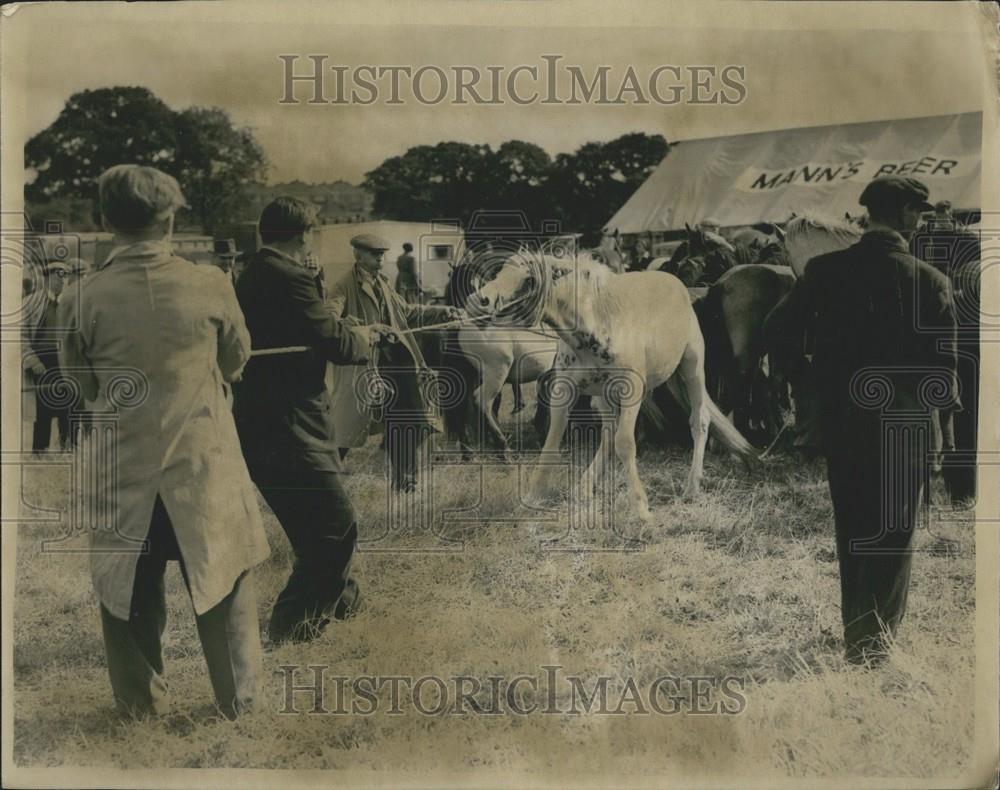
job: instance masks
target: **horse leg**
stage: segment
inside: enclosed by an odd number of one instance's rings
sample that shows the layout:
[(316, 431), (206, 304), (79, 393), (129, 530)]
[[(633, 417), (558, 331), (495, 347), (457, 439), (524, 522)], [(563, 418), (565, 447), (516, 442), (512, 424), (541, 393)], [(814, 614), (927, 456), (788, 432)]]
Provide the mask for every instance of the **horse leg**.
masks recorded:
[(541, 502), (548, 491), (551, 471), (556, 465), (550, 462), (559, 452), (563, 435), (569, 422), (571, 404), (559, 401), (550, 405), (549, 410), (549, 424), (548, 433), (541, 454), (541, 459), (534, 472), (529, 487), (529, 502)]
[(604, 428), (612, 414), (610, 406), (604, 398), (594, 395), (591, 399), (591, 407), (597, 412), (601, 419), (599, 428), (600, 432), (596, 452), (585, 474), (584, 481), (586, 491), (596, 491), (599, 486), (608, 485), (606, 457), (606, 444), (604, 440)]
[(509, 446), (506, 438), (493, 415), (491, 405), (498, 396), (505, 380), (508, 370), (489, 369), (484, 366), (481, 384), (475, 390), (473, 399), (476, 406), (476, 410), (488, 434), (505, 457), (509, 456)]
[(636, 457), (636, 446), (634, 434), (636, 422), (640, 411), (640, 404), (622, 406), (617, 423), (614, 439), (616, 454), (621, 461), (625, 469), (631, 501), (640, 520), (647, 523), (651, 518), (647, 496), (639, 476)]
[(499, 413), (502, 403), (502, 391), (497, 393), (497, 394), (493, 400), (491, 410), (495, 422), (499, 419)]
[(709, 409), (701, 355), (690, 343), (685, 351), (678, 369), (690, 406), (689, 423), (693, 445), (692, 462), (685, 487), (684, 495), (688, 497), (698, 495), (703, 475), (704, 456), (711, 418)]
[(516, 381), (510, 381), (514, 399), (514, 404), (512, 414), (517, 414), (525, 408), (525, 403), (520, 382)]

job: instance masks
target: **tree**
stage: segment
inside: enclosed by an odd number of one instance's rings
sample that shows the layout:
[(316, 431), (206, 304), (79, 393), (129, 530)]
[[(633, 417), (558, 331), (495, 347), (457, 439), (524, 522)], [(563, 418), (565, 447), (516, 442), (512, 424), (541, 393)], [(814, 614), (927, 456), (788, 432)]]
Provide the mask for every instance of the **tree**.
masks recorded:
[(590, 231), (600, 228), (646, 179), (669, 151), (669, 147), (663, 136), (632, 133), (606, 143), (587, 143), (571, 154), (561, 154), (556, 157), (547, 184), (552, 202), (560, 212), (564, 227), (569, 230)]
[(155, 166), (174, 175), (177, 140), (174, 112), (147, 89), (137, 86), (88, 90), (72, 95), (53, 124), (29, 140), (25, 148), (25, 167), (35, 171), (37, 177), (24, 189), (27, 200), (40, 202), (59, 197), (94, 197), (95, 178), (108, 167), (126, 162)]
[(598, 230), (653, 170), (667, 153), (668, 146), (663, 136), (632, 133), (606, 143), (587, 143), (571, 154), (559, 154), (554, 161), (541, 147), (521, 140), (506, 141), (494, 152), (490, 146), (453, 142), (411, 148), (401, 156), (390, 158), (366, 175), (364, 185), (374, 196), (374, 211), (379, 216), (399, 220), (422, 221), (438, 218), (454, 218), (466, 223), (476, 210), (519, 210), (526, 213), (536, 230), (544, 220), (559, 220), (566, 231)]
[(263, 180), (266, 170), (266, 156), (249, 129), (234, 127), (227, 114), (221, 109), (192, 107), (177, 114), (177, 175), (189, 204), (206, 232), (210, 232), (237, 216), (248, 197), (248, 187)]
[(518, 140), (504, 142), (495, 153), (496, 178), (499, 183), (494, 204), (496, 208), (522, 210), (537, 229), (544, 220), (559, 219), (552, 210), (551, 201), (546, 189), (546, 183), (552, 169), (552, 158), (542, 148), (534, 144)]
[(414, 221), (426, 221), (434, 219), (457, 219), (465, 223), (477, 209), (488, 207), (490, 196), (499, 182), (495, 167), (495, 156), (489, 146), (454, 142), (443, 142), (433, 146), (418, 146), (410, 149), (402, 156), (390, 158), (366, 175), (363, 186), (374, 194), (374, 213), (387, 218)]
[(96, 179), (110, 166), (125, 163), (154, 166), (176, 177), (204, 232), (210, 232), (225, 222), (240, 217), (239, 207), (250, 184), (263, 180), (267, 159), (249, 129), (234, 127), (224, 110), (194, 107), (176, 113), (144, 87), (119, 87), (85, 91), (72, 95), (53, 124), (29, 140), (25, 147), (25, 165), (36, 174), (25, 190), (25, 198), (32, 203), (50, 205), (63, 198), (96, 198)]

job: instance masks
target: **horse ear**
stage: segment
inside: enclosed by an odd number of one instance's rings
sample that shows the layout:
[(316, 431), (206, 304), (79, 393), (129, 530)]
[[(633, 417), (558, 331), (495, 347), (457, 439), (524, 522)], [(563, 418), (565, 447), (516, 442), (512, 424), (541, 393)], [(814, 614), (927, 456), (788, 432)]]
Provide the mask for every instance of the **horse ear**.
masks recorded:
[(685, 222), (685, 229), (688, 234), (692, 234), (694, 232), (689, 224), (690, 223)]

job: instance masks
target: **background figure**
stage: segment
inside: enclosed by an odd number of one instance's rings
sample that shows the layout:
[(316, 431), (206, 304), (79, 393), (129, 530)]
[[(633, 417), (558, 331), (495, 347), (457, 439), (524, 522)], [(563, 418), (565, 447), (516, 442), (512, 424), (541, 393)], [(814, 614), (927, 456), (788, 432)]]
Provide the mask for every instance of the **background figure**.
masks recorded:
[(234, 279), (233, 270), (237, 254), (235, 239), (229, 239), (214, 239), (213, 244), (213, 264), (223, 271), (232, 279)]
[(932, 231), (944, 231), (946, 232), (960, 230), (960, 226), (952, 213), (952, 205), (950, 201), (946, 200), (935, 202), (933, 216), (929, 219), (925, 226), (926, 229)]
[(406, 301), (412, 303), (421, 303), (421, 293), (415, 259), (412, 253), (413, 245), (407, 241), (403, 246), (403, 254), (398, 257), (396, 263), (398, 272), (395, 283), (395, 291)]
[(955, 501), (970, 500), (976, 496), (976, 465), (974, 458), (978, 444), (977, 432), (979, 405), (980, 354), (980, 284), (981, 246), (979, 237), (950, 218), (951, 204), (946, 200), (935, 205), (935, 216), (913, 238), (910, 245), (911, 253), (943, 273), (950, 281), (956, 308), (958, 364), (957, 369), (962, 407), (959, 411), (942, 411), (939, 416), (942, 439), (941, 473), (949, 496)]
[(636, 242), (631, 263), (628, 271), (645, 271), (648, 267), (652, 260), (652, 257), (645, 242), (642, 239)]
[(70, 413), (78, 404), (66, 402), (60, 384), (58, 352), (61, 340), (58, 307), (66, 286), (76, 281), (82, 270), (81, 261), (64, 261), (47, 262), (44, 269), (45, 283), (44, 303), (24, 326), (25, 353), (23, 359), (24, 374), (34, 388), (35, 414), (32, 436), (32, 451), (38, 455), (49, 450), (52, 438), (52, 421), (56, 420), (60, 449), (66, 451), (72, 444)]

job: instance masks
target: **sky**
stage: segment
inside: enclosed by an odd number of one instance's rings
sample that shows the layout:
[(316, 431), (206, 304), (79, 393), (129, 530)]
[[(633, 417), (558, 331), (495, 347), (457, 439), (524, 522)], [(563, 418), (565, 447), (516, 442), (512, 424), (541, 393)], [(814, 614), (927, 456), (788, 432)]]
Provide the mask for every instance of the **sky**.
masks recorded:
[[(982, 109), (982, 54), (978, 39), (965, 32), (925, 23), (924, 30), (885, 29), (858, 21), (852, 28), (833, 16), (830, 29), (738, 29), (747, 20), (730, 5), (702, 5), (698, 16), (651, 18), (625, 13), (608, 18), (610, 3), (572, 16), (573, 26), (555, 26), (549, 17), (532, 24), (532, 10), (552, 6), (511, 3), (484, 23), (481, 14), (498, 8), (494, 3), (446, 4), (447, 9), (473, 7), (480, 16), (463, 25), (460, 13), (420, 15), (422, 9), (443, 7), (411, 3), (368, 6), (367, 16), (352, 6), (282, 5), (182, 3), (32, 7), (23, 10), (14, 27), (24, 38), (24, 128), (29, 136), (51, 124), (74, 91), (119, 85), (144, 85), (175, 110), (194, 105), (223, 107), (237, 124), (251, 127), (270, 159), (268, 181), (360, 181), (366, 172), (413, 146), (449, 140), (492, 144), (515, 138), (535, 143), (554, 154), (635, 131), (662, 134), (670, 141), (765, 130), (970, 111)], [(300, 54), (298, 69), (306, 70), (305, 54), (327, 54), (327, 65), (405, 65), (421, 67), (544, 65), (542, 54), (561, 54), (560, 66), (577, 65), (589, 76), (600, 65), (610, 66), (609, 83), (616, 88), (630, 64), (643, 81), (659, 65), (733, 65), (745, 67), (746, 100), (736, 105), (542, 105), (462, 106), (447, 102), (431, 107), (409, 99), (401, 105), (386, 104), (387, 88), (373, 105), (310, 105), (306, 87), (298, 87), (299, 105), (280, 104), (284, 76), (279, 54)], [(332, 71), (324, 79), (328, 90), (333, 83)], [(773, 16), (774, 28), (789, 26)]]

